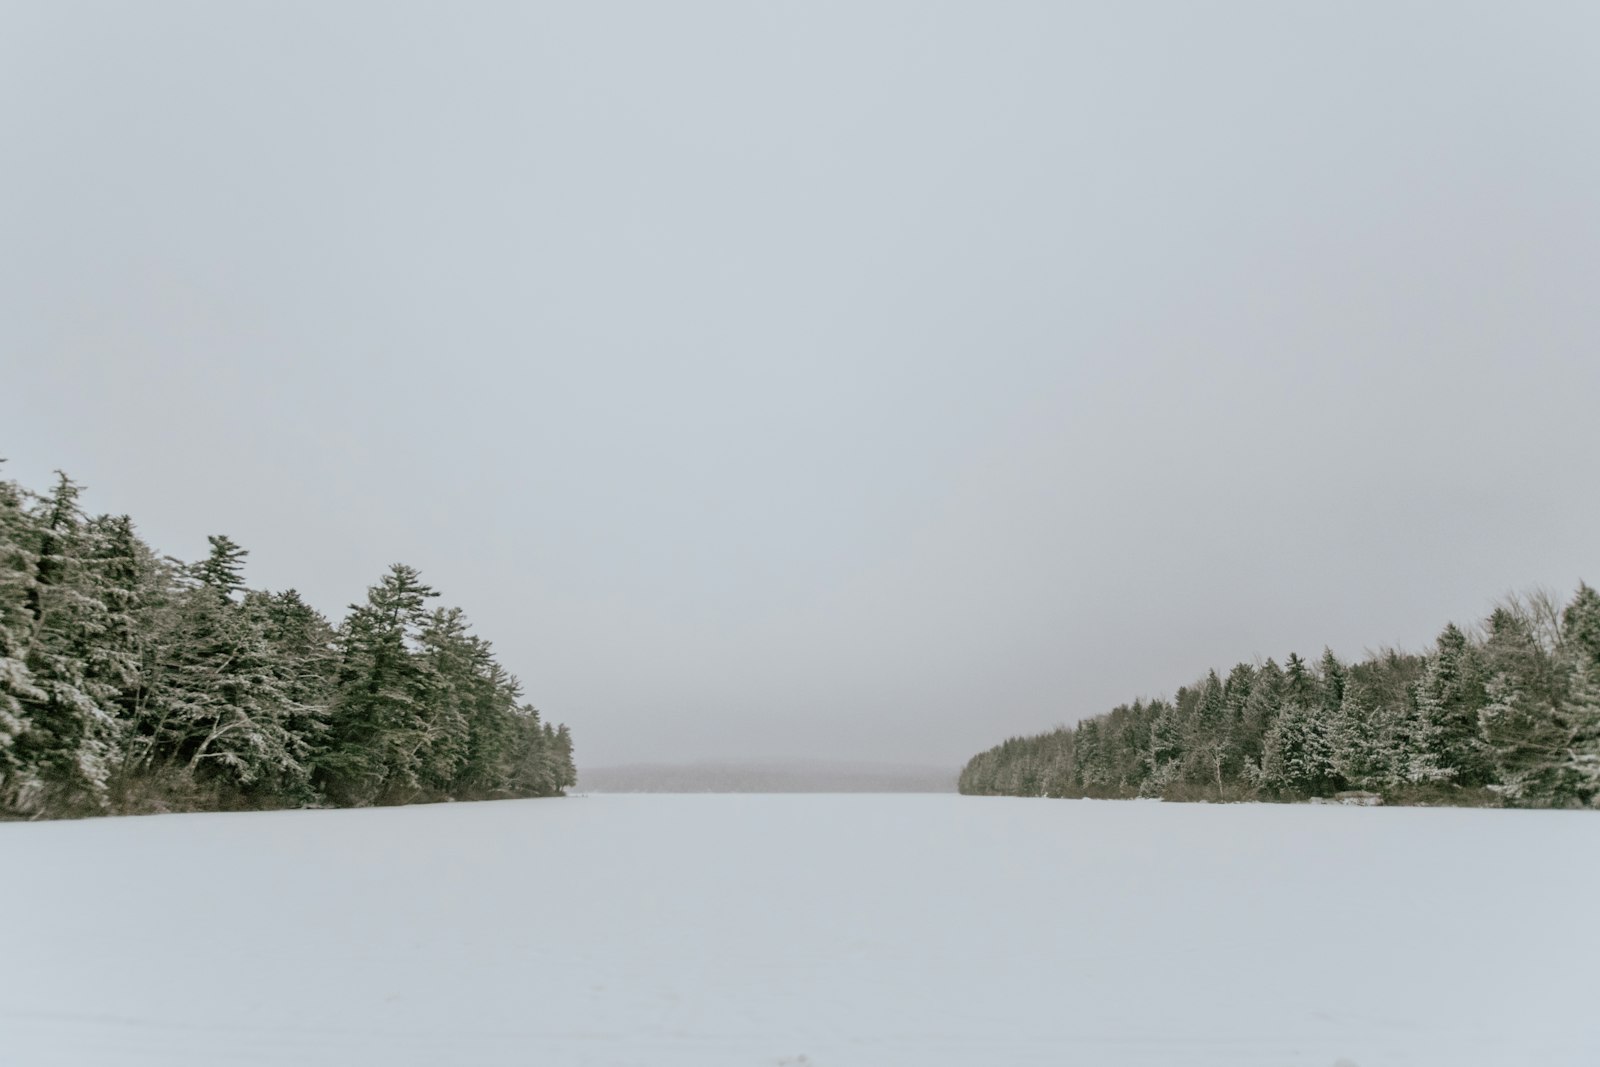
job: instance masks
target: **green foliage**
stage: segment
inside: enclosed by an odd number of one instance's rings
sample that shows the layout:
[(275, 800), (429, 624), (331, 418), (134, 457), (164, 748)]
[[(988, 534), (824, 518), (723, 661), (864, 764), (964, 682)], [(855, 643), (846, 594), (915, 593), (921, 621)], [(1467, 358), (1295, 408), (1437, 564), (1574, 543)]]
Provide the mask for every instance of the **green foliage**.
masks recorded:
[(1547, 807), (1600, 806), (1600, 594), (1582, 584), (1564, 610), (1544, 594), (1510, 599), (1496, 608), (1475, 635), (1449, 624), (1426, 656), (1387, 650), (1347, 665), (1326, 649), (1315, 667), (1294, 653), (1280, 669), (1274, 661), (1236, 665), (1223, 679), (1214, 671), (1168, 700), (1137, 702), (1036, 737), (1013, 738), (971, 759), (960, 777), (962, 792), (1073, 797), (1158, 797), (1166, 799), (1306, 799), (1348, 789), (1379, 792), (1396, 803), (1504, 804)]
[(434, 799), (557, 795), (575, 782), (570, 732), (543, 722), (458, 609), (426, 609), (435, 594), (412, 568), (395, 564), (337, 628), (295, 593), (248, 590), (243, 579), (247, 551), (224, 535), (211, 536), (209, 557), (193, 566), (160, 559), (140, 540), (127, 517), (86, 517), (79, 507), (81, 488), (63, 475), (46, 496), (0, 480), (0, 816), (33, 817), (104, 812), (393, 803)]

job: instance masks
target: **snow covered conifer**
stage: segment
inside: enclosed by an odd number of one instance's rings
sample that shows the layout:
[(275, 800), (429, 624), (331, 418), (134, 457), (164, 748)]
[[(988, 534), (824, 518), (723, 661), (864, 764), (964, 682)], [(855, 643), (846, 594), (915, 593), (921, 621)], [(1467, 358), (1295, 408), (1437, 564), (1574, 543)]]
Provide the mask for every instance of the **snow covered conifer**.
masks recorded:
[(1565, 790), (1580, 803), (1592, 807), (1600, 807), (1600, 666), (1595, 666), (1580, 652), (1576, 652), (1567, 696), (1563, 702), (1559, 717), (1566, 739), (1566, 750), (1561, 761)]
[(1580, 583), (1577, 593), (1564, 610), (1562, 617), (1562, 632), (1564, 643), (1575, 652), (1586, 658), (1591, 667), (1600, 668), (1600, 594), (1585, 583)]
[(18, 484), (0, 480), (0, 811), (19, 806), (20, 794), (29, 788), (23, 778), (31, 779), (30, 769), (25, 767), (16, 745), (27, 727), (28, 714), (23, 703), (37, 704), (45, 699), (44, 692), (35, 684), (27, 660), (35, 622), (28, 608), (36, 579), (38, 530), (25, 505), (25, 496)]
[(1423, 679), (1417, 686), (1416, 699), (1420, 712), (1431, 726), (1435, 754), (1439, 765), (1451, 769), (1458, 783), (1471, 786), (1489, 782), (1493, 775), (1493, 764), (1480, 734), (1478, 716), (1487, 699), (1482, 676), (1483, 668), (1476, 650), (1459, 628), (1450, 623), (1440, 634)]
[(1284, 675), (1283, 694), (1285, 701), (1296, 701), (1306, 708), (1320, 707), (1321, 693), (1319, 684), (1306, 662), (1296, 653), (1291, 652), (1287, 658), (1283, 671)]
[(1345, 669), (1330, 648), (1325, 648), (1319, 667), (1321, 697), (1320, 706), (1324, 715), (1331, 717), (1338, 713), (1343, 701), (1345, 686)]
[(385, 794), (394, 800), (420, 784), (418, 754), (425, 729), (419, 704), (424, 680), (416, 655), (419, 634), (426, 619), (425, 604), (438, 593), (421, 582), (418, 570), (402, 564), (394, 564), (378, 584), (369, 588), (366, 603), (353, 606), (339, 633), (341, 663), (338, 697), (330, 719), (329, 744), (319, 756), (319, 775), (325, 788), (347, 802), (368, 803)]
[(1264, 784), (1277, 792), (1310, 796), (1328, 791), (1335, 783), (1332, 748), (1327, 733), (1327, 724), (1318, 712), (1297, 701), (1287, 702), (1268, 731), (1264, 746), (1262, 773)]
[(207, 539), (210, 545), (209, 556), (194, 567), (195, 575), (201, 584), (220, 593), (225, 598), (231, 598), (244, 588), (243, 573), (243, 564), (248, 552), (225, 535), (210, 535)]
[(99, 645), (110, 626), (106, 604), (97, 597), (91, 542), (78, 501), (82, 488), (61, 473), (53, 493), (41, 501), (37, 521), (39, 534), (32, 581), (25, 586), (24, 602), (31, 624), (24, 655), (32, 694), (19, 697), (26, 728), (13, 744), (32, 798), (13, 797), (14, 804), (50, 803), (66, 807), (100, 807), (105, 803), (112, 742), (117, 726), (112, 713), (118, 686), (98, 669)]
[(1491, 679), (1487, 688), (1489, 701), (1480, 714), (1482, 734), (1491, 751), (1497, 768), (1498, 788), (1513, 803), (1532, 806), (1545, 806), (1556, 800), (1561, 792), (1558, 769), (1567, 753), (1567, 740), (1550, 705), (1528, 691), (1509, 673), (1501, 672)]

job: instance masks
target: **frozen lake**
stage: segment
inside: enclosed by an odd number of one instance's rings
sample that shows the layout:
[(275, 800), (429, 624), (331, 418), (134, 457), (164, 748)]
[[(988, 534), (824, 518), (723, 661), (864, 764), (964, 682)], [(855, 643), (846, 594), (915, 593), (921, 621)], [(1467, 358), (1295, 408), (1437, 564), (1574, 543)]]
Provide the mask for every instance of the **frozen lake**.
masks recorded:
[(20, 1065), (231, 1064), (756, 1067), (1002, 1067), (1009, 1064), (1156, 1065), (1584, 1065), (1600, 1063), (1596, 965), (1600, 958), (1600, 815), (1582, 813), (1179, 805), (919, 795), (628, 795), (361, 811), (188, 816), (0, 826), (0, 1060)]

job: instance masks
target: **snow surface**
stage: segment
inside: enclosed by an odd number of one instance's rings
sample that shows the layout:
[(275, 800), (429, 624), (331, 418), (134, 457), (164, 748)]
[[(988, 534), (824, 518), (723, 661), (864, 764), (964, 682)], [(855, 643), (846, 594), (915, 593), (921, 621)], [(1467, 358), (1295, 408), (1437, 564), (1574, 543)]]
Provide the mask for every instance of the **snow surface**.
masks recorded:
[(363, 811), (183, 816), (0, 826), (0, 1062), (9, 1065), (594, 1065), (878, 1067), (1116, 1065), (1585, 1065), (1599, 1064), (1600, 815), (1587, 813), (1184, 805), (903, 795), (627, 795)]

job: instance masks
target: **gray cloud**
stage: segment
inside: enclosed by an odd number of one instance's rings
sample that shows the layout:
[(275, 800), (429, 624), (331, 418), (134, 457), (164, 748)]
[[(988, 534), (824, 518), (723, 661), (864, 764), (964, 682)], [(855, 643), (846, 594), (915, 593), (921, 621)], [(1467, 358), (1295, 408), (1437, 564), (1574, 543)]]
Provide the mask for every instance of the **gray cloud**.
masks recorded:
[(1600, 581), (1594, 404), (1600, 393), (1600, 127), (1593, 5), (688, 5), (9, 4), (0, 45), (0, 341), (9, 470), (36, 485), (60, 465), (91, 485), (91, 507), (130, 511), (162, 550), (196, 556), (212, 531), (251, 547), (251, 578), (338, 611), (396, 558), (412, 563), (471, 615), (546, 712), (573, 725), (583, 763), (659, 758), (821, 756), (954, 762), (1010, 732), (1039, 730), (1253, 655), (1421, 642), (1512, 586)]

